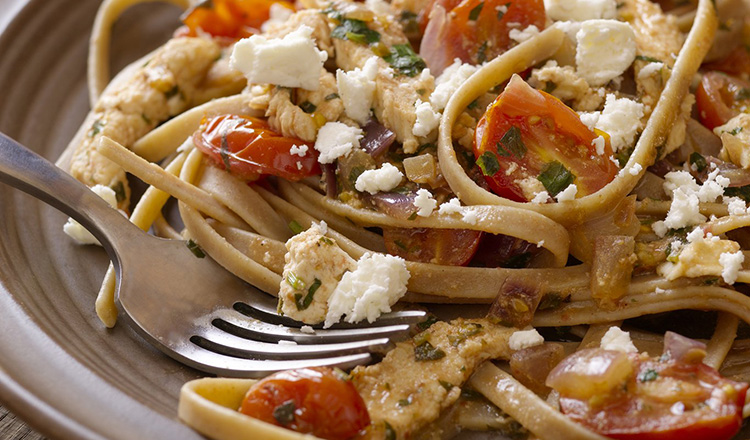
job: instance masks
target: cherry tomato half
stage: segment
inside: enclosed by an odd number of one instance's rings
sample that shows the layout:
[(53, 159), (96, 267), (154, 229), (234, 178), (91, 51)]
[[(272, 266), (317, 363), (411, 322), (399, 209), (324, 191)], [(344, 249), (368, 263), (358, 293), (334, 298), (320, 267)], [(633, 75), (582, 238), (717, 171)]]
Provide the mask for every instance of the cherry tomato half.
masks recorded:
[(713, 70), (723, 72), (736, 77), (747, 79), (750, 75), (750, 49), (744, 45), (740, 45), (723, 58), (713, 62), (704, 64), (702, 68), (706, 70)]
[[(318, 155), (312, 144), (293, 138), (283, 137), (270, 129), (266, 121), (254, 117), (233, 115), (222, 115), (204, 121), (193, 137), (194, 144), (219, 167), (227, 170), (237, 177), (247, 180), (256, 180), (259, 175), (273, 175), (296, 181), (308, 176), (321, 174), (321, 170), (317, 159)], [(307, 148), (303, 155), (299, 150)]]
[(468, 264), (475, 253), (479, 244), (482, 232), (463, 229), (399, 228), (383, 228), (383, 235), (387, 252), (405, 259), (405, 260), (443, 265), (462, 266)]
[(609, 396), (584, 400), (561, 396), (560, 401), (561, 411), (574, 420), (605, 436), (622, 440), (698, 440), (703, 439), (728, 440), (738, 432), (742, 423), (742, 411), (748, 384), (736, 382), (723, 378), (716, 370), (700, 362), (694, 363), (634, 355), (630, 358), (634, 365), (633, 373), (622, 386), (614, 387)]
[(216, 37), (227, 37), (237, 39), (246, 37), (258, 33), (262, 24), (269, 19), (271, 5), (278, 2), (291, 10), (295, 10), (290, 2), (275, 0), (212, 0), (207, 2), (201, 2), (186, 12), (182, 19), (189, 30), (186, 35), (195, 36), (200, 32), (204, 32)]
[(710, 129), (722, 125), (741, 112), (750, 112), (750, 82), (716, 71), (712, 71), (704, 74), (696, 93), (696, 102), (701, 123)]
[(318, 367), (279, 372), (259, 381), (249, 389), (241, 405), (240, 412), (266, 422), (302, 433), (309, 433), (322, 438), (332, 440), (345, 440), (353, 437), (371, 422), (364, 402), (351, 381), (346, 379), (345, 373), (324, 367)]
[(578, 196), (588, 195), (599, 190), (612, 180), (619, 170), (611, 158), (612, 152), (608, 136), (603, 136), (605, 142), (602, 154), (597, 153), (592, 141), (599, 136), (582, 123), (578, 115), (558, 99), (544, 92), (533, 89), (519, 77), (514, 75), (505, 89), (489, 107), (479, 122), (475, 131), (474, 154), (480, 164), (484, 165), (483, 173), (488, 184), (497, 195), (516, 201), (528, 201), (531, 197), (525, 196), (521, 185), (528, 179), (538, 179), (543, 182), (550, 178), (548, 192), (553, 195), (566, 188), (560, 187), (552, 191), (552, 183), (556, 186), (574, 181), (578, 189)]
[(491, 60), (508, 49), (513, 42), (508, 35), (511, 29), (523, 30), (532, 24), (540, 30), (544, 28), (546, 20), (543, 0), (432, 0), (420, 17), (428, 19), (420, 47), (420, 54), (434, 75), (438, 75), (458, 57), (463, 63), (479, 64)]

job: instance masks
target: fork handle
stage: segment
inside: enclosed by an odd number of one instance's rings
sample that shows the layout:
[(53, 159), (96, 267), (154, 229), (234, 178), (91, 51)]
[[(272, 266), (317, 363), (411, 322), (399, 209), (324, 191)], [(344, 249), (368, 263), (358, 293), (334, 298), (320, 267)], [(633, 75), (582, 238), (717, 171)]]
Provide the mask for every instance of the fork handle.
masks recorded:
[(124, 216), (83, 184), (50, 162), (4, 134), (0, 132), (0, 181), (23, 191), (58, 209), (76, 220), (96, 237), (114, 260), (116, 256), (113, 245), (133, 234), (133, 229), (142, 232)]

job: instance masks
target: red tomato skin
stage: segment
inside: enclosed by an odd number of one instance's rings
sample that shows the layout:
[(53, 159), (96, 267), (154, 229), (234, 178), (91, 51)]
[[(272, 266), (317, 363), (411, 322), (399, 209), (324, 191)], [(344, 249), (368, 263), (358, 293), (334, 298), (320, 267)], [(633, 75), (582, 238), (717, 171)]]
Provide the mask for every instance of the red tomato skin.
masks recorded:
[[(279, 372), (259, 381), (249, 389), (239, 409), (242, 413), (271, 424), (282, 426), (300, 433), (308, 433), (328, 440), (344, 440), (352, 438), (361, 430), (371, 423), (364, 401), (350, 381), (342, 379), (333, 369), (322, 367), (315, 367)], [(283, 426), (274, 416), (274, 409), (290, 401), (294, 402), (294, 420)]]
[[(204, 121), (193, 137), (194, 144), (211, 159), (221, 169), (229, 168), (229, 172), (237, 177), (247, 180), (256, 180), (259, 175), (273, 175), (296, 181), (308, 176), (319, 175), (321, 170), (317, 159), (318, 155), (312, 144), (299, 139), (283, 137), (270, 129), (266, 121), (249, 116), (223, 115)], [(307, 146), (307, 151), (303, 157), (289, 151), (294, 146)]]
[[(544, 29), (546, 18), (543, 0), (433, 0), (420, 15), (420, 20), (426, 24), (420, 48), (420, 54), (424, 59), (433, 74), (438, 75), (458, 57), (463, 63), (479, 64), (492, 59), (509, 49), (513, 42), (509, 37), (510, 29), (522, 30), (531, 25), (535, 26), (540, 30)], [(471, 13), (482, 4), (477, 20), (470, 20)], [(507, 6), (507, 12), (498, 20), (498, 8)], [(510, 28), (509, 23), (518, 23), (517, 27)], [(480, 50), (484, 43), (486, 49)]]
[(456, 266), (464, 266), (468, 264), (476, 252), (483, 232), (463, 229), (399, 228), (383, 228), (383, 236), (387, 252), (410, 261)]
[(696, 92), (696, 101), (700, 121), (703, 125), (712, 130), (716, 127), (722, 125), (741, 112), (749, 110), (750, 100), (736, 100), (738, 92), (743, 89), (750, 89), (750, 82), (716, 71), (705, 73)]
[(547, 162), (558, 161), (574, 174), (579, 196), (587, 195), (597, 191), (613, 180), (619, 169), (611, 159), (612, 150), (606, 135), (603, 155), (597, 155), (592, 141), (599, 136), (582, 123), (578, 114), (552, 95), (534, 89), (515, 75), (506, 88), (489, 107), (479, 122), (475, 131), (474, 154), (477, 159), (486, 151), (496, 152), (496, 146), (511, 127), (517, 127), (527, 150), (524, 157), (508, 156), (496, 156), (500, 165), (499, 171), (491, 176), (485, 176), (486, 181), (497, 195), (519, 202), (528, 201), (518, 183), (522, 178), (538, 176)]
[(750, 53), (745, 45), (741, 44), (731, 52), (723, 59), (708, 63), (702, 65), (702, 69), (709, 71), (718, 71), (726, 73), (733, 76), (747, 80), (750, 75)]
[(271, 4), (279, 3), (294, 11), (292, 4), (286, 1), (274, 0), (212, 0), (211, 7), (196, 6), (186, 12), (182, 19), (189, 31), (182, 34), (190, 36), (196, 36), (201, 32), (207, 33), (215, 37), (225, 37), (235, 39), (245, 38), (258, 33), (262, 24), (269, 19)]
[(640, 364), (636, 378), (645, 370), (652, 368), (660, 374), (694, 383), (699, 383), (706, 387), (705, 396), (710, 396), (713, 389), (731, 385), (736, 391), (734, 399), (722, 402), (719, 412), (713, 411), (707, 414), (706, 407), (683, 412), (684, 419), (669, 413), (669, 404), (638, 400), (628, 393), (627, 401), (623, 395), (615, 401), (596, 410), (592, 410), (587, 402), (565, 397), (560, 398), (561, 410), (569, 417), (599, 433), (608, 437), (620, 440), (729, 440), (740, 430), (742, 423), (742, 410), (744, 405), (748, 384), (736, 382), (721, 377), (716, 370), (704, 364), (689, 364), (670, 361), (666, 366), (658, 362), (651, 361)]

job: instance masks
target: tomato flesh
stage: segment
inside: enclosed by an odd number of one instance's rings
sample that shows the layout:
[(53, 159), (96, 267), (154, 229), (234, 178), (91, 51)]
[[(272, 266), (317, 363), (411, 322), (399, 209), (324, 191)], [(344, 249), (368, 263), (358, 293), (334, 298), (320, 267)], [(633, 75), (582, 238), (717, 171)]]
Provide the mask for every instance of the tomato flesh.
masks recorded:
[(696, 93), (696, 102), (699, 113), (700, 122), (708, 128), (713, 129), (718, 126), (722, 125), (741, 112), (750, 112), (750, 82), (716, 71), (712, 71), (704, 74)]
[(187, 35), (195, 36), (202, 32), (207, 33), (215, 37), (226, 37), (236, 39), (244, 38), (258, 33), (262, 24), (269, 19), (271, 5), (278, 2), (291, 10), (295, 10), (290, 2), (275, 0), (212, 0), (208, 2), (202, 2), (192, 8), (184, 15), (182, 19), (188, 29)]
[(279, 372), (259, 381), (248, 390), (240, 408), (240, 412), (266, 422), (302, 433), (308, 433), (328, 440), (345, 440), (353, 437), (370, 423), (370, 418), (363, 400), (352, 383), (344, 377), (345, 373), (336, 371), (330, 368), (317, 367)]
[(463, 63), (479, 64), (491, 60), (508, 49), (513, 43), (509, 36), (510, 29), (522, 30), (533, 24), (541, 31), (545, 26), (546, 18), (543, 0), (433, 0), (421, 15), (423, 22), (428, 19), (420, 47), (420, 54), (434, 74), (438, 75), (458, 57)]
[[(203, 152), (219, 167), (228, 171), (237, 177), (247, 180), (256, 180), (259, 175), (273, 175), (296, 181), (311, 175), (319, 175), (321, 171), (318, 161), (318, 155), (312, 144), (299, 139), (284, 137), (271, 130), (267, 122), (250, 116), (222, 115), (204, 121), (193, 137), (194, 144)], [(303, 156), (292, 152), (295, 146), (299, 149), (304, 145), (307, 149)]]
[(438, 264), (443, 265), (462, 266), (468, 264), (475, 253), (479, 244), (482, 232), (464, 229), (399, 228), (383, 228), (383, 235), (387, 252), (410, 261)]
[(615, 387), (609, 396), (600, 396), (587, 401), (564, 396), (560, 397), (560, 408), (567, 416), (599, 433), (612, 438), (624, 440), (697, 440), (701, 439), (728, 440), (738, 432), (742, 423), (742, 410), (748, 385), (722, 378), (716, 370), (700, 362), (693, 364), (671, 360), (663, 360), (633, 354), (634, 372), (622, 386)]
[[(497, 195), (516, 201), (527, 201), (532, 198), (524, 193), (521, 184), (526, 179), (536, 179), (549, 163), (559, 162), (574, 176), (579, 196), (587, 195), (597, 191), (613, 180), (619, 169), (611, 159), (612, 151), (607, 135), (603, 136), (605, 141), (603, 154), (597, 154), (593, 141), (599, 136), (582, 123), (578, 115), (558, 99), (544, 92), (533, 89), (518, 76), (514, 76), (504, 90), (490, 106), (479, 122), (475, 131), (474, 154), (477, 159), (487, 152), (492, 156), (499, 166), (495, 172), (485, 174), (486, 181)], [(503, 139), (512, 130), (519, 134), (523, 147), (520, 151), (510, 152), (499, 147), (504, 145)]]
[(723, 59), (704, 64), (702, 68), (706, 70), (718, 71), (723, 72), (736, 77), (747, 79), (750, 74), (750, 50), (744, 45), (740, 45), (723, 58)]

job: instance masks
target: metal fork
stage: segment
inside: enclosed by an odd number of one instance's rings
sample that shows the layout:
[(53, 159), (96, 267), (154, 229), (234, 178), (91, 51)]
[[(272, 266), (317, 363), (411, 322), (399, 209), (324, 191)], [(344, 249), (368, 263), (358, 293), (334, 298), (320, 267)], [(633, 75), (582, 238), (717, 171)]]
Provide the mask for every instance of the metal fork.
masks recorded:
[(391, 340), (407, 336), (413, 325), (425, 319), (425, 311), (402, 311), (383, 315), (372, 327), (340, 325), (330, 329), (302, 330), (302, 324), (276, 313), (275, 299), (237, 278), (209, 258), (199, 258), (189, 250), (184, 241), (162, 239), (143, 232), (85, 186), (46, 160), (0, 132), (0, 181), (22, 190), (60, 210), (78, 221), (100, 241), (112, 260), (117, 276), (116, 302), (123, 318), (147, 341), (181, 363), (208, 373), (237, 377), (260, 377), (279, 370), (315, 366), (334, 366), (345, 368), (372, 362), (372, 353), (383, 353), (392, 345)]

